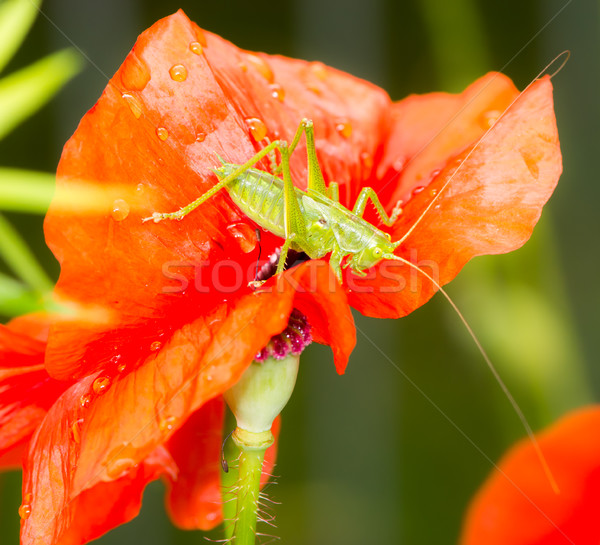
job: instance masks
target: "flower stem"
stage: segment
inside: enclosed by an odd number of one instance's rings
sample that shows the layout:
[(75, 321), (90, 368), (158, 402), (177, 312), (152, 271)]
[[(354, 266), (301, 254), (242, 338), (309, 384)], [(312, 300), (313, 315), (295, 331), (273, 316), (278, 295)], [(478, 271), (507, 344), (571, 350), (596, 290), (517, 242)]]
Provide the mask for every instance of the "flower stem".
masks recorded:
[(257, 514), (261, 475), (265, 451), (273, 443), (273, 436), (270, 431), (257, 433), (249, 432), (238, 427), (233, 434), (233, 440), (241, 451), (238, 471), (237, 496), (237, 509), (233, 544), (238, 545), (254, 545), (256, 536)]

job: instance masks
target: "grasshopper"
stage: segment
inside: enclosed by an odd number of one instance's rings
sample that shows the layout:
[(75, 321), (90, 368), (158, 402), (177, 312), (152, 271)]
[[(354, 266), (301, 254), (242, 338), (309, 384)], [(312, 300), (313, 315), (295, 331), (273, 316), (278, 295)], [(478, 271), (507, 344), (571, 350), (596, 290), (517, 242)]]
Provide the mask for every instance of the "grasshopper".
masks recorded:
[[(368, 186), (362, 189), (351, 211), (339, 202), (338, 183), (332, 182), (326, 186), (317, 157), (314, 136), (313, 121), (303, 118), (291, 143), (281, 140), (273, 141), (242, 165), (231, 164), (221, 160), (222, 166), (213, 170), (220, 181), (193, 202), (172, 213), (155, 212), (143, 221), (151, 220), (157, 223), (165, 219), (181, 219), (224, 188), (241, 211), (262, 228), (269, 231), (285, 240), (280, 253), (276, 274), (283, 272), (289, 250), (306, 253), (311, 259), (319, 259), (330, 253), (330, 267), (341, 284), (343, 268), (349, 267), (356, 275), (365, 276), (365, 271), (385, 259), (405, 261), (392, 253), (402, 241), (392, 242), (390, 236), (365, 220), (363, 216), (368, 200), (372, 202), (383, 224), (388, 227), (393, 225), (402, 211), (399, 201), (389, 216), (385, 210), (374, 190)], [(307, 192), (293, 186), (290, 169), (289, 159), (304, 132), (306, 140), (308, 167)], [(278, 150), (281, 157), (281, 163), (272, 170), (277, 173), (281, 171), (283, 179), (253, 167), (257, 162)]]

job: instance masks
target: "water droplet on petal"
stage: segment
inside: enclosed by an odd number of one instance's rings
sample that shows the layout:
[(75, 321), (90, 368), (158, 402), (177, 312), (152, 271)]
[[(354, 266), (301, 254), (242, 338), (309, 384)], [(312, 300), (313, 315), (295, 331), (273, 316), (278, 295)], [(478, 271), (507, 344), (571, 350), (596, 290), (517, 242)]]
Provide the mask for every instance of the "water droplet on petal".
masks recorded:
[(117, 199), (113, 202), (113, 206), (111, 214), (113, 219), (118, 222), (126, 219), (130, 211), (130, 206), (125, 200), (121, 199)]
[(202, 132), (198, 132), (196, 136), (196, 142), (203, 142), (206, 138), (206, 134)]
[(189, 48), (191, 52), (197, 55), (202, 55), (203, 49), (202, 45), (200, 42), (194, 41), (189, 44)]
[(480, 124), (484, 129), (488, 129), (492, 127), (495, 123), (501, 116), (502, 112), (498, 110), (489, 110), (491, 111), (484, 112), (481, 116)]
[(159, 430), (163, 433), (167, 433), (173, 430), (174, 429), (174, 425), (176, 421), (176, 417), (174, 416), (170, 416), (162, 418), (159, 421)]
[(371, 169), (373, 165), (373, 157), (367, 152), (362, 152), (360, 156), (362, 164), (365, 169)]
[(172, 66), (169, 70), (170, 77), (175, 81), (182, 82), (186, 80), (188, 74), (187, 70), (185, 66), (181, 64), (177, 64)]
[(349, 138), (352, 133), (352, 126), (349, 120), (345, 119), (340, 119), (336, 124), (336, 130), (339, 134), (345, 138)]
[(19, 517), (23, 520), (25, 520), (29, 518), (32, 512), (32, 508), (30, 504), (28, 503), (22, 503), (18, 510)]
[(93, 392), (98, 395), (102, 395), (107, 392), (111, 385), (111, 378), (104, 376), (103, 377), (99, 377), (95, 379), (92, 385)]
[(168, 130), (163, 127), (159, 127), (156, 129), (156, 133), (159, 139), (163, 141), (167, 140), (169, 136)]
[(85, 394), (80, 397), (80, 406), (83, 408), (88, 408), (90, 404), (91, 400), (91, 395), (89, 394)]
[(239, 247), (244, 253), (248, 253), (254, 250), (257, 244), (257, 239), (255, 231), (251, 226), (243, 222), (229, 224), (226, 228), (230, 235), (234, 237)]
[(436, 178), (440, 173), (441, 171), (441, 169), (436, 169), (431, 172), (430, 177), (432, 179)]
[(406, 162), (407, 161), (403, 158), (399, 158), (393, 163), (392, 168), (398, 172), (402, 171), (404, 169)]
[(246, 54), (246, 58), (251, 65), (270, 83), (274, 83), (274, 75), (271, 68), (266, 61), (261, 57), (257, 55), (249, 53), (250, 54)]
[(125, 362), (121, 363), (117, 366), (117, 372), (122, 373), (125, 371), (127, 366)]
[(160, 341), (153, 341), (150, 346), (150, 350), (154, 352), (157, 351), (159, 351), (162, 347), (162, 342)]
[(430, 190), (430, 193), (429, 191), (431, 197), (435, 197), (438, 193), (438, 190), (434, 188)]
[(131, 90), (139, 92), (143, 90), (151, 79), (151, 74), (148, 65), (133, 51), (127, 58), (123, 64), (120, 73), (121, 80), (124, 89)]
[(250, 132), (255, 141), (258, 142), (262, 140), (266, 137), (267, 133), (267, 128), (265, 124), (261, 119), (255, 118), (247, 118), (245, 121)]
[(276, 83), (274, 83), (269, 86), (271, 90), (272, 91), (271, 96), (281, 102), (283, 102), (285, 97), (285, 92), (283, 88), (280, 84)]
[(85, 419), (81, 418), (72, 423), (71, 426), (71, 438), (75, 443), (79, 444), (81, 441), (81, 425), (83, 424), (84, 420)]
[(412, 195), (414, 196), (419, 194), (423, 192), (425, 188), (425, 186), (416, 186), (412, 191)]
[(208, 382), (209, 380), (209, 382), (213, 380), (213, 376), (209, 374), (210, 375), (206, 375), (206, 377), (205, 377)]
[(106, 471), (108, 476), (113, 479), (119, 478), (132, 469), (136, 466), (135, 460), (128, 458), (122, 457), (124, 458), (117, 458), (109, 461), (106, 465)]
[(307, 90), (308, 90), (319, 96), (322, 94), (322, 89), (318, 86), (314, 84), (307, 84), (306, 86)]
[(311, 63), (311, 70), (314, 75), (323, 82), (327, 77), (328, 73), (327, 68), (324, 64), (318, 61), (316, 62)]
[(130, 94), (125, 93), (121, 96), (126, 102), (130, 110), (136, 119), (140, 118), (142, 114), (142, 106), (140, 102), (139, 102), (137, 98)]

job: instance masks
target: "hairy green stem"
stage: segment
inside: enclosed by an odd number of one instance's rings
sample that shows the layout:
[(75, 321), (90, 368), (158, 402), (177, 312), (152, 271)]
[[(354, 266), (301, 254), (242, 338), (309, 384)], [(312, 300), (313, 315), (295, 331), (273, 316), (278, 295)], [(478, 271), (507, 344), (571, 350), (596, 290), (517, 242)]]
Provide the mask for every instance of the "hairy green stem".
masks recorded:
[(237, 428), (233, 435), (233, 440), (241, 451), (238, 470), (237, 493), (237, 508), (233, 544), (238, 545), (254, 545), (256, 536), (257, 514), (262, 468), (266, 449), (273, 443), (273, 436), (270, 431), (266, 432), (256, 433)]

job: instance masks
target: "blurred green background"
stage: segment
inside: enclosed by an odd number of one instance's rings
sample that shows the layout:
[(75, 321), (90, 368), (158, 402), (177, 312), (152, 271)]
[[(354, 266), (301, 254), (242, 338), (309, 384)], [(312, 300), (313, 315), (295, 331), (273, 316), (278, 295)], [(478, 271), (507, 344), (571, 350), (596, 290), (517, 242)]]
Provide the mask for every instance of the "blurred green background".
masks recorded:
[[(450, 294), (465, 313), (534, 428), (542, 427), (569, 409), (599, 398), (600, 372), (597, 368), (600, 295), (598, 250), (600, 186), (595, 163), (599, 149), (599, 4), (590, 0), (507, 0), (499, 3), (482, 0), (342, 0), (250, 1), (47, 0), (30, 34), (4, 75), (72, 42), (87, 56), (84, 69), (51, 103), (0, 142), (0, 165), (53, 172), (63, 145), (133, 45), (138, 34), (158, 19), (182, 7), (193, 21), (245, 48), (322, 61), (384, 86), (393, 99), (434, 90), (458, 91), (486, 71), (503, 69), (522, 89), (550, 60), (567, 48), (572, 58), (554, 79), (557, 117), (564, 159), (564, 175), (530, 243), (511, 255), (475, 259), (449, 287)], [(502, 452), (525, 431), (448, 303), (439, 296), (426, 306), (399, 322), (357, 318), (358, 343), (345, 376), (336, 376), (329, 349), (313, 345), (304, 355), (297, 389), (283, 416), (277, 484), (268, 486), (271, 498), (283, 504), (277, 507), (277, 529), (263, 528), (286, 544), (366, 545), (370, 543), (455, 544), (468, 501)], [(190, 544), (203, 542), (201, 533), (174, 530), (164, 512), (160, 482), (148, 488), (139, 518), (101, 538), (98, 543)], [(12, 473), (0, 476), (0, 541), (18, 544), (20, 474)], [(7, 218), (18, 228), (54, 280), (59, 268), (43, 242), (41, 215), (6, 213)]]

